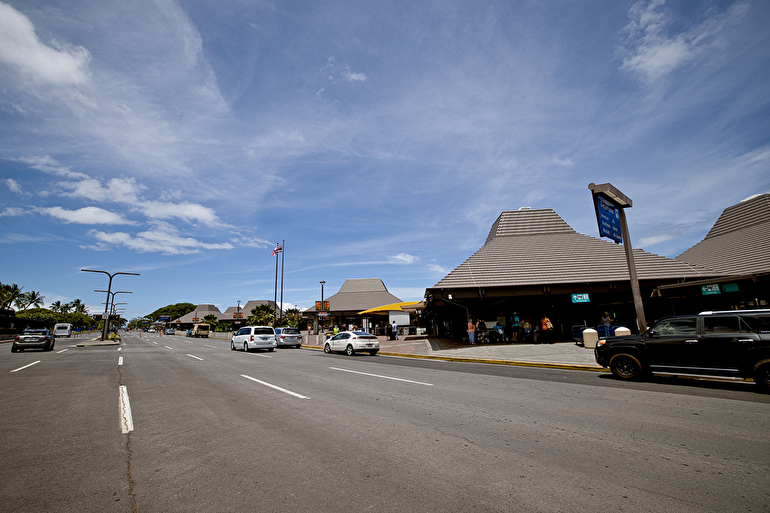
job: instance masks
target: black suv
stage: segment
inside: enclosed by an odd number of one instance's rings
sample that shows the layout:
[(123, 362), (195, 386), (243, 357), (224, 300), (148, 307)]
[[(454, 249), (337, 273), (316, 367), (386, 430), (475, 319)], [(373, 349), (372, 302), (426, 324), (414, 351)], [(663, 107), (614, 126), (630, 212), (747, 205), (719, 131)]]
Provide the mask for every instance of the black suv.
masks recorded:
[(656, 322), (648, 331), (641, 335), (608, 338), (599, 340), (595, 349), (595, 357), (598, 364), (609, 368), (615, 376), (624, 379), (639, 379), (650, 373), (677, 375), (742, 378), (753, 378), (762, 391), (770, 392), (770, 310), (745, 310), (705, 312), (695, 315), (667, 317)]

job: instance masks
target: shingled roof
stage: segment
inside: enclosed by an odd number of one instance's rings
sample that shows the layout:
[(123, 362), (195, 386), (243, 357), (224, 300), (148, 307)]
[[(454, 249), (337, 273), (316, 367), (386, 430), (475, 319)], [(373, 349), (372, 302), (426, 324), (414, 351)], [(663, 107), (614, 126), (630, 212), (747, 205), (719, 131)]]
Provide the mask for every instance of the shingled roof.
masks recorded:
[[(401, 300), (387, 291), (387, 289), (380, 278), (370, 278), (366, 279), (347, 279), (340, 288), (339, 292), (324, 300), (330, 302), (330, 311), (334, 312), (351, 311), (357, 312), (383, 305), (400, 302)], [(306, 311), (315, 311), (314, 306)]]
[(677, 257), (676, 260), (700, 266), (712, 268), (726, 275), (750, 275), (770, 272), (770, 194), (762, 194), (747, 199), (738, 204), (726, 208), (703, 240)]
[(212, 314), (216, 316), (218, 320), (224, 319), (225, 317), (215, 305), (211, 304), (200, 304), (195, 307), (195, 310), (177, 319), (174, 319), (173, 322), (186, 323), (190, 323), (195, 322), (191, 319), (196, 318), (202, 321), (205, 316)]
[[(539, 285), (622, 281), (630, 279), (623, 246), (591, 237), (578, 233), (551, 209), (504, 211), (492, 226), (484, 246), (436, 284), (433, 288), (508, 287)], [(718, 275), (713, 270), (657, 255), (635, 248), (633, 252), (639, 280), (678, 279), (684, 278), (691, 279), (703, 278)]]

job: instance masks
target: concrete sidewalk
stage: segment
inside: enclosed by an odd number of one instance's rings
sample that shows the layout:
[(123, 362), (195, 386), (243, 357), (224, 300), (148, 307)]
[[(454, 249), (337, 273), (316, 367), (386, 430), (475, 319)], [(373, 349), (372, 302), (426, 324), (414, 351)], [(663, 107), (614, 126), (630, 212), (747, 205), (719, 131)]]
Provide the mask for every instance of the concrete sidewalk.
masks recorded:
[[(457, 340), (425, 336), (421, 337), (410, 336), (398, 340), (388, 341), (386, 337), (378, 336), (380, 344), (380, 354), (387, 355), (421, 358), (433, 358), (454, 361), (476, 362), (596, 371), (608, 371), (595, 363), (593, 350), (577, 346), (574, 342), (559, 342), (551, 344), (481, 344), (471, 345)], [(322, 349), (323, 336), (310, 336), (310, 342), (305, 334), (306, 347)]]

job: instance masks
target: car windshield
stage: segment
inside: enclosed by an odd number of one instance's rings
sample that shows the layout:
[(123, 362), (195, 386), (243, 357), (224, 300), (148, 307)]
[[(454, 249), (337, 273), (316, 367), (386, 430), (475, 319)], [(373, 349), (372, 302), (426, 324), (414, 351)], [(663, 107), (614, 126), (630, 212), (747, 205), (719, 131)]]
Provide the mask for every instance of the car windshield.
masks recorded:
[(254, 330), (254, 334), (257, 335), (273, 335), (274, 333), (273, 329), (268, 327), (264, 327), (266, 328), (255, 328)]

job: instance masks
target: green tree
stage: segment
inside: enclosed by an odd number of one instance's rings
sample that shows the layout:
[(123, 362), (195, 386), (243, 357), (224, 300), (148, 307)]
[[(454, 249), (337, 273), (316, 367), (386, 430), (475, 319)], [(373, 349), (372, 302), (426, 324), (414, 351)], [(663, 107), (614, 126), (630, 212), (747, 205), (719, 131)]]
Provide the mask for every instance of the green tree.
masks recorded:
[(23, 288), (14, 283), (11, 285), (0, 284), (0, 309), (8, 309), (23, 296)]
[(24, 301), (20, 302), (17, 299), (17, 304), (21, 305), (23, 303), (22, 311), (27, 309), (32, 306), (39, 308), (44, 304), (44, 297), (40, 292), (34, 291), (30, 291), (22, 295)]
[(274, 324), (276, 317), (275, 311), (272, 305), (268, 304), (260, 304), (251, 310), (250, 315), (246, 322), (250, 325), (255, 325), (270, 326)]
[(51, 304), (49, 309), (52, 311), (56, 312), (60, 312), (61, 310), (62, 305), (61, 301), (56, 301)]
[(85, 304), (79, 299), (76, 299), (71, 303), (72, 309), (75, 313), (84, 314), (88, 314), (88, 310)]
[(161, 316), (168, 316), (170, 320), (173, 320), (183, 316), (195, 310), (196, 305), (189, 303), (178, 303), (176, 304), (171, 304), (161, 308), (145, 316), (145, 318), (153, 322), (159, 321)]
[(299, 327), (299, 324), (302, 318), (302, 315), (300, 310), (296, 308), (291, 308), (284, 311), (283, 322), (285, 326)]
[(210, 325), (210, 330), (213, 331), (217, 331), (219, 324), (217, 317), (215, 314), (207, 314), (203, 319), (204, 321)]

